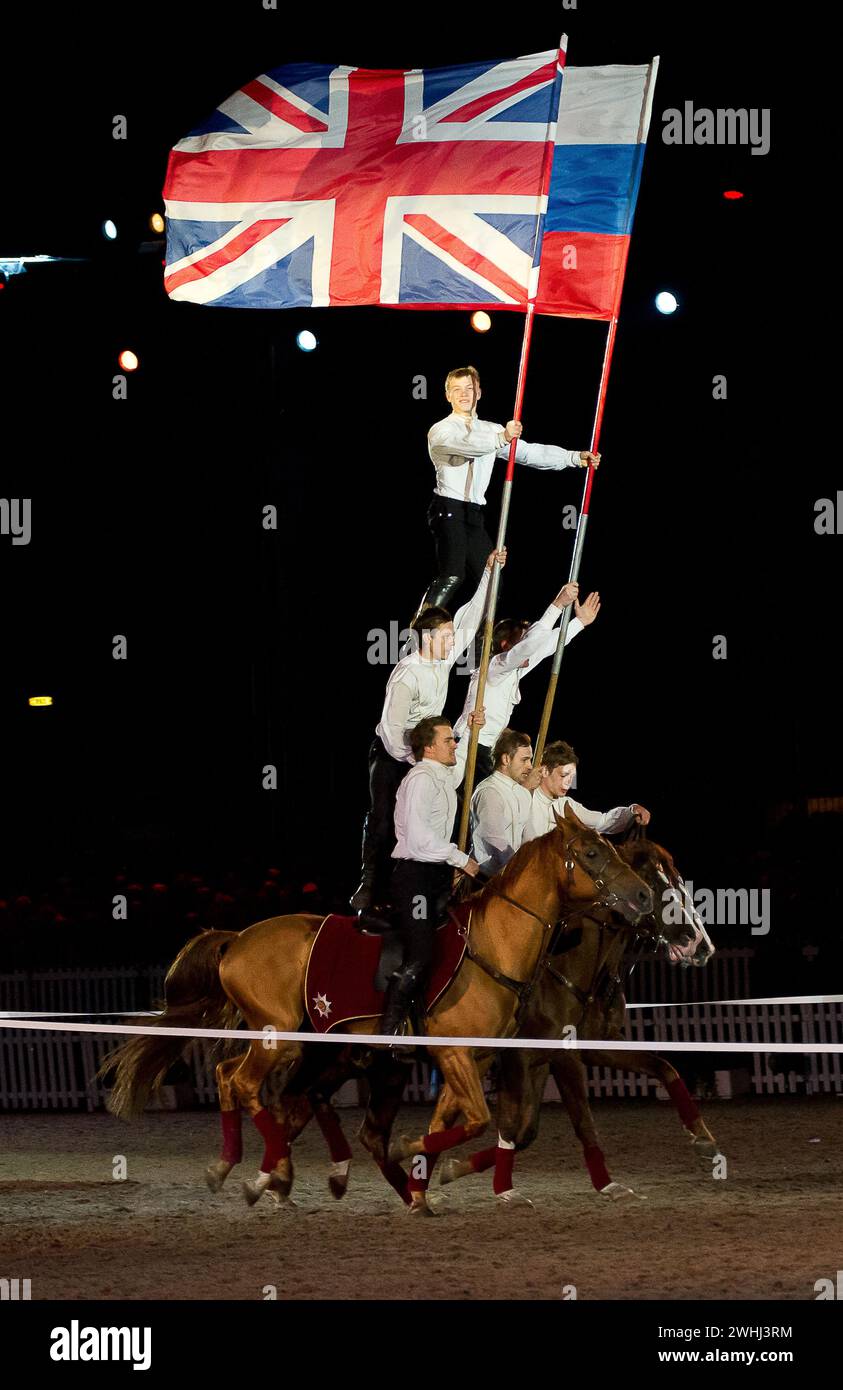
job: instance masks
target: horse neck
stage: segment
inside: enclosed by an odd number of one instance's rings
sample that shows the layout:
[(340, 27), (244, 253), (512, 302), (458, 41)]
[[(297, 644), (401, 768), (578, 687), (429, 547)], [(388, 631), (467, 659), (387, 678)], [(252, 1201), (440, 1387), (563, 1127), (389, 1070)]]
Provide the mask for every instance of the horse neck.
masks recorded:
[(585, 913), (581, 917), (583, 931), (581, 941), (562, 955), (565, 975), (579, 988), (587, 989), (598, 974), (607, 968), (616, 970), (622, 959), (625, 947), (624, 933), (605, 928), (601, 932), (601, 922)]

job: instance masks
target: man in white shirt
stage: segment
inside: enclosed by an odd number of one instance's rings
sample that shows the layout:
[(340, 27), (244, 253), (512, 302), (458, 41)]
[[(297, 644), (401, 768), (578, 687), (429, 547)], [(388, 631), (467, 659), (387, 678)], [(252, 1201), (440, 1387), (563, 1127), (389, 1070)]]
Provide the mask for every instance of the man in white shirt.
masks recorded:
[(569, 797), (568, 792), (575, 776), (578, 758), (571, 746), (562, 740), (546, 745), (542, 760), (541, 783), (533, 793), (530, 814), (523, 835), (523, 843), (536, 838), (555, 828), (554, 811), (562, 816), (566, 803), (583, 823), (603, 835), (622, 832), (635, 823), (647, 825), (651, 819), (650, 812), (638, 803), (616, 807), (604, 813), (591, 811)]
[(349, 901), (354, 911), (363, 912), (382, 900), (389, 866), (389, 856), (395, 841), (393, 817), (397, 790), (414, 761), (407, 732), (427, 717), (442, 716), (450, 674), (457, 659), (472, 644), (484, 613), (492, 563), (506, 563), (506, 550), (490, 552), (474, 597), (452, 617), (447, 610), (437, 606), (428, 608), (413, 624), (417, 640), (397, 664), (389, 677), (383, 710), (369, 754), (370, 808), (364, 824), (361, 883)]
[[(500, 735), (507, 728), (515, 706), (520, 700), (520, 682), (524, 674), (555, 653), (558, 637), (555, 627), (565, 607), (573, 601), (576, 616), (571, 619), (566, 636), (566, 645), (584, 628), (594, 621), (600, 610), (599, 592), (591, 593), (581, 605), (578, 601), (578, 582), (565, 584), (540, 618), (531, 624), (526, 620), (503, 619), (496, 623), (493, 632), (493, 655), (489, 664), (484, 695), (485, 722), (478, 740), (476, 767), (478, 779), (489, 777), (493, 770), (493, 750)], [(479, 672), (473, 671), (463, 711), (453, 727), (458, 740), (458, 759), (464, 763), (467, 753), (470, 729), (470, 715), (476, 700)]]
[(502, 869), (521, 845), (525, 828), (531, 812), (532, 793), (541, 781), (541, 770), (533, 769), (531, 740), (529, 735), (505, 727), (497, 739), (493, 754), (495, 771), (477, 786), (471, 801), (471, 839), (473, 855), (479, 864), (481, 873), (490, 876)]
[[(505, 426), (477, 419), (476, 408), (481, 395), (478, 370), (471, 366), (452, 370), (446, 378), (445, 393), (453, 413), (432, 426), (428, 434), (428, 451), (437, 474), (434, 496), (428, 512), (428, 524), (433, 535), (436, 553), (436, 573), (422, 603), (447, 606), (465, 581), (476, 584), (492, 544), (484, 525), (486, 492), (497, 458), (507, 458), (511, 439), (521, 439), (522, 423), (512, 420)], [(517, 447), (516, 462), (530, 467), (554, 470), (591, 464), (598, 467), (601, 455), (520, 441)]]
[[(456, 783), (458, 779), (455, 738), (449, 721), (439, 716), (423, 719), (410, 733), (410, 748), (416, 761), (397, 791), (394, 820), (396, 843), (393, 852), (392, 894), (404, 949), (403, 965), (390, 979), (384, 1003), (381, 1032), (394, 1035), (400, 1033), (411, 998), (423, 988), (432, 957), (435, 931), (450, 895), (455, 867), (474, 877), (479, 870), (476, 860), (458, 848), (452, 839), (457, 806)], [(407, 1049), (395, 1049), (396, 1054), (408, 1061)]]

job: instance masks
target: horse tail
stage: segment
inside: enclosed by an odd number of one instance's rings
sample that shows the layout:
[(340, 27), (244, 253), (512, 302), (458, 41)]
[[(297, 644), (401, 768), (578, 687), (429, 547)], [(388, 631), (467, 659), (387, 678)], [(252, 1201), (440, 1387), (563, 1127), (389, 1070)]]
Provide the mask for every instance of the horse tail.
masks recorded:
[[(164, 982), (164, 1007), (160, 1016), (150, 1021), (151, 1027), (235, 1027), (241, 1015), (226, 995), (219, 979), (220, 962), (225, 951), (239, 933), (232, 931), (206, 930), (191, 939), (181, 950), (170, 967)], [(106, 1056), (95, 1076), (101, 1080), (114, 1071), (114, 1084), (106, 1107), (110, 1112), (124, 1119), (134, 1118), (142, 1113), (152, 1092), (162, 1084), (169, 1068), (185, 1050), (191, 1040), (183, 1037), (150, 1033), (132, 1037)]]

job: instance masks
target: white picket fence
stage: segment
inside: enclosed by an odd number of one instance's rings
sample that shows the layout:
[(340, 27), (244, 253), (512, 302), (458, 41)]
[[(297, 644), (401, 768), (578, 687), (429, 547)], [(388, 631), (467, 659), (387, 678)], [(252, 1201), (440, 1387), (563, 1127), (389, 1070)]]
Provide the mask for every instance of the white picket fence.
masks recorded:
[[(705, 970), (679, 970), (662, 962), (644, 961), (637, 966), (629, 993), (630, 1001), (650, 1002), (673, 995), (677, 1002), (659, 1010), (629, 1010), (626, 1035), (649, 1051), (658, 1051), (658, 1039), (729, 1043), (737, 1041), (843, 1043), (843, 1005), (718, 1005), (711, 1000), (748, 994), (751, 949), (719, 953)], [(0, 1109), (97, 1109), (103, 1105), (107, 1090), (93, 1078), (104, 1056), (115, 1046), (115, 1039), (105, 1036), (2, 1028), (0, 1032)], [(151, 1007), (162, 996), (163, 968), (58, 971), (0, 975), (0, 1010), (107, 1013), (117, 1023), (123, 1013)], [(750, 1070), (752, 1089), (757, 1095), (843, 1093), (841, 1053), (783, 1059), (784, 1072), (772, 1072), (766, 1054), (745, 1054), (734, 1066)], [(596, 1097), (652, 1096), (659, 1093), (655, 1080), (628, 1070), (589, 1066), (589, 1093)], [(214, 1057), (207, 1043), (194, 1042), (184, 1055), (198, 1104), (216, 1104)], [(409, 1103), (428, 1103), (437, 1089), (427, 1061), (414, 1066), (405, 1095)], [(339, 1104), (358, 1104), (357, 1083), (349, 1083), (336, 1098)], [(549, 1086), (546, 1099), (558, 1099), (554, 1086)], [(682, 1054), (670, 1058), (682, 1070)], [(710, 1066), (718, 1054), (703, 1054)]]

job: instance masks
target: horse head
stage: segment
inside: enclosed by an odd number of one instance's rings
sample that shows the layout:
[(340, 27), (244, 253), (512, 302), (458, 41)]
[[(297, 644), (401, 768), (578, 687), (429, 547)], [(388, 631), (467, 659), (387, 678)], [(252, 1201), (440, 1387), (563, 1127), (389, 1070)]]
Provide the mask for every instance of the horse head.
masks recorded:
[(567, 803), (561, 816), (554, 810), (557, 830), (549, 832), (559, 856), (560, 889), (566, 893), (569, 905), (578, 903), (607, 907), (619, 913), (628, 923), (637, 924), (641, 918), (654, 913), (655, 901), (652, 889), (603, 837), (580, 820)]
[(672, 856), (666, 849), (648, 838), (640, 827), (636, 827), (620, 848), (622, 858), (652, 890), (654, 902), (652, 922), (656, 946), (664, 946), (671, 961), (685, 966), (704, 966), (714, 953), (715, 949)]

